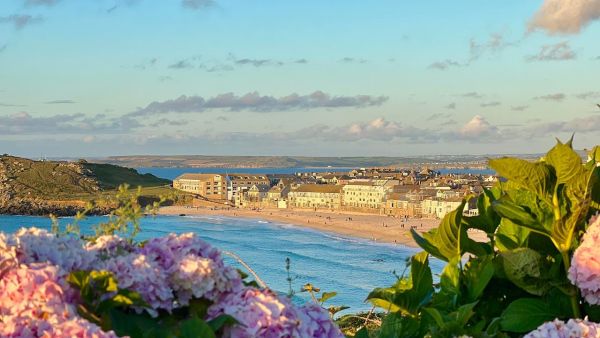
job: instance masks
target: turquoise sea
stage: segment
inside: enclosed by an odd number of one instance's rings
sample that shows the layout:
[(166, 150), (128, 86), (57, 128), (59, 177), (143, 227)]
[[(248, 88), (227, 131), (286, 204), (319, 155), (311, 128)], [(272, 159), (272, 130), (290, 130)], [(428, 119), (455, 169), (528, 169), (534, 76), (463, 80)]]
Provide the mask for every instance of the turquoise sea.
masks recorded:
[[(204, 168), (189, 167), (173, 168), (168, 167), (164, 168), (160, 167), (141, 167), (136, 169), (142, 174), (149, 173), (159, 177), (172, 180), (184, 173), (215, 173), (219, 174), (236, 173), (261, 174), (290, 174), (301, 173), (324, 172), (350, 172), (353, 168), (307, 168), (303, 167), (291, 168)], [(496, 171), (489, 169), (438, 169), (443, 174), (462, 174), (485, 175), (493, 175)]]
[[(354, 312), (371, 308), (364, 300), (373, 288), (389, 286), (395, 282), (394, 270), (397, 274), (402, 274), (406, 265), (406, 259), (418, 251), (416, 249), (345, 237), (330, 233), (320, 232), (287, 224), (275, 223), (254, 219), (207, 216), (161, 216), (144, 218), (141, 223), (142, 231), (138, 236), (140, 240), (160, 236), (172, 232), (178, 233), (195, 232), (202, 238), (218, 248), (234, 252), (247, 262), (272, 289), (287, 293), (289, 288), (286, 279), (285, 261), (288, 256), (291, 260), (291, 270), (293, 279), (293, 289), (297, 291), (306, 283), (310, 283), (324, 291), (336, 291), (339, 295), (330, 302), (334, 305), (347, 305), (351, 307), (347, 312)], [(50, 229), (49, 218), (22, 216), (0, 216), (0, 231), (13, 232), (23, 226), (33, 226)], [(102, 221), (104, 217), (91, 217), (80, 223), (83, 232), (90, 232), (92, 225)], [(440, 261), (432, 261), (432, 269), (439, 272), (443, 268)], [(74, 220), (71, 218), (63, 218), (59, 221), (64, 225)], [(297, 293), (298, 297), (308, 300), (309, 294)], [(239, 265), (234, 260), (229, 260), (230, 264)]]

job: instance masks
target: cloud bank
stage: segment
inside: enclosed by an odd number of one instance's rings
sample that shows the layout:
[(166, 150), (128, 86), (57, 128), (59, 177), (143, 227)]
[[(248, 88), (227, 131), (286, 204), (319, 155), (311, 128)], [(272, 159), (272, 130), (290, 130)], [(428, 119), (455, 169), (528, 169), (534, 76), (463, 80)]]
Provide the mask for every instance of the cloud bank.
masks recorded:
[(257, 91), (238, 96), (232, 93), (224, 93), (211, 98), (205, 98), (201, 96), (189, 96), (183, 95), (175, 99), (163, 101), (155, 101), (129, 114), (132, 117), (158, 114), (171, 112), (184, 113), (201, 112), (212, 109), (226, 109), (232, 111), (245, 111), (262, 112), (287, 111), (295, 109), (302, 110), (321, 108), (360, 108), (380, 105), (387, 101), (389, 97), (383, 96), (357, 95), (353, 96), (335, 96), (319, 91), (306, 95), (301, 95), (294, 93), (283, 97), (261, 96)]

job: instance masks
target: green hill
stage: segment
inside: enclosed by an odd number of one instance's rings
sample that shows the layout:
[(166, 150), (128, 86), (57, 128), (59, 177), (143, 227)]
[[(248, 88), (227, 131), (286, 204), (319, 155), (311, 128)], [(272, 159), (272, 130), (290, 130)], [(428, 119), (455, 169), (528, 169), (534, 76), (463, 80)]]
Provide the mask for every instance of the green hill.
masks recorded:
[(172, 181), (159, 178), (151, 174), (139, 174), (136, 169), (127, 168), (110, 164), (84, 163), (80, 163), (84, 168), (90, 171), (103, 189), (113, 189), (124, 183), (126, 183), (133, 187), (141, 186), (142, 187), (152, 187), (169, 185)]
[(76, 162), (37, 161), (22, 158), (4, 155), (0, 157), (0, 198), (9, 199), (14, 197), (33, 198), (69, 199), (86, 195), (94, 195), (105, 191), (114, 189), (121, 184), (126, 183), (133, 187), (139, 186), (146, 187), (153, 187), (169, 185), (172, 181), (159, 178), (150, 174), (142, 175), (135, 170), (108, 164), (102, 164), (88, 163), (84, 161)]
[(159, 178), (150, 174), (139, 174), (136, 170), (109, 164), (99, 164), (82, 161), (75, 162), (59, 161), (38, 161), (6, 155), (1, 155), (0, 160), (0, 214), (46, 215), (51, 213), (57, 215), (72, 215), (83, 209), (88, 201), (95, 201), (95, 208), (91, 213), (98, 214), (105, 214), (111, 211), (115, 206), (114, 199), (118, 186), (127, 183), (133, 188), (142, 187), (142, 192), (139, 198), (140, 203), (151, 203), (158, 200), (159, 196), (169, 196), (168, 203), (184, 203), (188, 196), (175, 191), (170, 185), (172, 181)]

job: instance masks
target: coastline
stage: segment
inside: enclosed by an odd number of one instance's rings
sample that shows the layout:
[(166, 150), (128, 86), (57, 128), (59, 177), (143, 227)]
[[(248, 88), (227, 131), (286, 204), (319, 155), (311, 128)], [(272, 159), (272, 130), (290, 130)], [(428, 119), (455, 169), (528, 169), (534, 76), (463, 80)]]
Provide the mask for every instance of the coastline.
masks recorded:
[(158, 215), (208, 215), (260, 219), (273, 222), (285, 223), (321, 231), (329, 232), (351, 237), (366, 239), (381, 242), (402, 245), (414, 248), (418, 247), (412, 238), (410, 230), (413, 226), (419, 233), (425, 232), (439, 225), (440, 219), (420, 219), (410, 218), (406, 221), (403, 219), (382, 215), (347, 212), (302, 210), (298, 209), (291, 210), (287, 209), (261, 209), (260, 211), (248, 209), (224, 208), (201, 208), (177, 206), (167, 206), (159, 208)]

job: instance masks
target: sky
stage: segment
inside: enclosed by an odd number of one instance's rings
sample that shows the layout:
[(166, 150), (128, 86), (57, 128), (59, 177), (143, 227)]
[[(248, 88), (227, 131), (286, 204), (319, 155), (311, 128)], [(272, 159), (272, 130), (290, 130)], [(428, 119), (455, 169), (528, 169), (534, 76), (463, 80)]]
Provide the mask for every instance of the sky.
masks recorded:
[(360, 156), (400, 156), (458, 154), (538, 153), (550, 149), (556, 137), (565, 140), (575, 133), (575, 146), (581, 149), (600, 144), (600, 6), (600, 0), (408, 1), (305, 0), (301, 1), (242, 0), (0, 0), (0, 152), (29, 157), (82, 157), (153, 154)]

